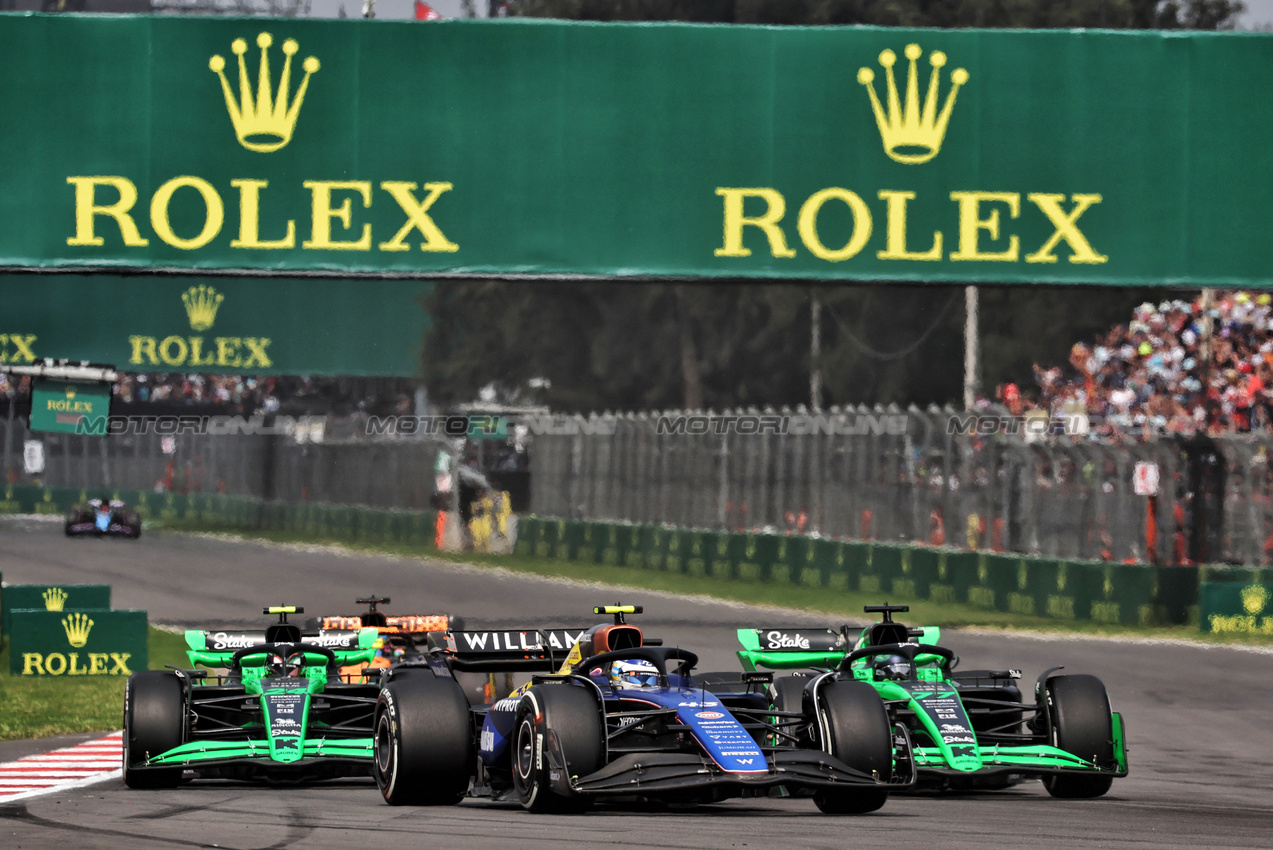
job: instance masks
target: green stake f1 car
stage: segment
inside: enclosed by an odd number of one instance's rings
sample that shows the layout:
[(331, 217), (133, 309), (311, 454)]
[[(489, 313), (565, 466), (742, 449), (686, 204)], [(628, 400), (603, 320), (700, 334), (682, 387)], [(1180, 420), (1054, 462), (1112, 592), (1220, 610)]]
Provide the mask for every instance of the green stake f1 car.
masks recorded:
[(143, 671), (133, 674), (127, 682), (124, 717), (123, 781), (131, 788), (174, 788), (188, 770), (203, 778), (262, 779), (273, 781), (300, 781), (372, 774), (374, 708), (381, 688), (378, 680), (368, 684), (341, 679), (340, 667), (368, 663), (376, 654), (377, 629), (331, 630), (303, 636), (300, 628), (287, 622), (287, 614), (303, 613), (303, 608), (284, 606), (265, 608), (263, 613), (279, 615), (279, 621), (263, 631), (186, 631), (190, 664), (226, 669), (225, 675), (211, 677), (206, 670)]
[(1114, 779), (1128, 774), (1124, 721), (1119, 713), (1113, 712), (1103, 683), (1091, 675), (1056, 675), (1062, 667), (1050, 667), (1037, 678), (1034, 702), (1024, 702), (1015, 681), (1022, 675), (1017, 670), (953, 672), (958, 660), (952, 651), (939, 645), (940, 631), (937, 627), (911, 628), (892, 620), (892, 614), (909, 611), (908, 606), (866, 606), (866, 613), (883, 613), (882, 621), (862, 630), (855, 642), (847, 626), (838, 631), (783, 628), (738, 629), (738, 637), (744, 648), (737, 652), (744, 669), (805, 670), (773, 682), (775, 707), (795, 710), (815, 697), (823, 681), (846, 673), (873, 686), (885, 703), (891, 719), (905, 725), (912, 737), (920, 787), (975, 788), (1005, 787), (1027, 778), (1040, 778), (1052, 797), (1093, 798), (1108, 792)]

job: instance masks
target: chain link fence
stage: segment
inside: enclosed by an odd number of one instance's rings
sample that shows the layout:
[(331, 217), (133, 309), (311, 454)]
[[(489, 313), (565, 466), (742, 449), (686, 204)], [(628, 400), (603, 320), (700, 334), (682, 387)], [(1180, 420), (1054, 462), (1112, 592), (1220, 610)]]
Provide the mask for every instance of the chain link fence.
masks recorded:
[[(1110, 445), (1066, 434), (1009, 433), (982, 426), (1007, 412), (993, 409), (976, 422), (952, 408), (840, 408), (813, 415), (797, 410), (554, 417), (555, 426), (530, 435), (530, 510), (541, 515), (725, 530), (774, 530), (873, 541), (919, 543), (1073, 559), (1265, 565), (1273, 562), (1273, 437), (1250, 435), (1157, 440)], [(433, 503), (438, 452), (458, 449), (441, 437), (367, 436), (364, 424), (352, 418), (304, 419), (287, 433), (129, 434), (100, 437), (29, 433), (22, 419), (0, 415), (0, 445), (10, 484), (33, 480), (24, 470), (24, 444), (40, 443), (45, 467), (37, 478), (49, 486), (216, 492), (278, 500), (426, 510)], [(1133, 471), (1139, 461), (1156, 464), (1161, 490), (1153, 505), (1133, 491)]]
[[(22, 418), (1, 417), (0, 422), (0, 450), (10, 483), (37, 481), (51, 487), (158, 490), (184, 493), (217, 492), (290, 502), (318, 502), (388, 508), (427, 509), (433, 497), (437, 454), (447, 444), (432, 438), (367, 438), (355, 418), (301, 417), (286, 429), (264, 426), (285, 433), (195, 433), (182, 429), (178, 418), (174, 433), (128, 433), (103, 437), (30, 432)], [(24, 448), (28, 441), (40, 443), (44, 470), (32, 476), (24, 468)]]
[[(1261, 564), (1273, 562), (1273, 475), (1267, 462), (1273, 438), (1247, 435), (1102, 444), (1044, 421), (1041, 429), (1024, 428), (1004, 410), (991, 408), (974, 417), (951, 408), (857, 407), (810, 415), (801, 410), (648, 414), (579, 418), (576, 433), (538, 435), (532, 451), (532, 504), (543, 515), (664, 524), (721, 530), (773, 530), (866, 540), (931, 544), (1063, 558), (1176, 564), (1214, 562)], [(1154, 464), (1160, 481), (1159, 495), (1152, 501), (1134, 492), (1133, 477), (1137, 463)]]

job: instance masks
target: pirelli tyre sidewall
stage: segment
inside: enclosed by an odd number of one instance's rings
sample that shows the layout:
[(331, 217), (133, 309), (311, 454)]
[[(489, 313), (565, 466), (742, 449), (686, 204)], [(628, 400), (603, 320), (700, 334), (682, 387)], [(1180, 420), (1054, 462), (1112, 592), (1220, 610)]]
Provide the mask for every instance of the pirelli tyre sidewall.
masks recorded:
[(510, 751), (514, 787), (524, 808), (533, 812), (572, 812), (585, 810), (590, 802), (574, 792), (570, 778), (589, 775), (603, 766), (605, 754), (605, 723), (598, 697), (582, 685), (550, 685), (532, 688), (523, 697), (517, 712)]
[(475, 763), (472, 728), (468, 704), (459, 685), (452, 680), (417, 674), (390, 680), (381, 691), (377, 704), (374, 721), (373, 773), (383, 797), (390, 805), (452, 805), (459, 802), (467, 792)]
[[(884, 703), (874, 688), (865, 682), (828, 677), (810, 689), (817, 711), (816, 728), (821, 748), (849, 766), (866, 774), (873, 774), (880, 783), (890, 781), (892, 774), (892, 730)], [(820, 790), (814, 793), (814, 800), (819, 809), (830, 814), (862, 814), (877, 810), (887, 801), (888, 788), (859, 787), (843, 790)]]
[[(1115, 764), (1111, 707), (1105, 687), (1099, 679), (1090, 675), (1052, 676), (1045, 685), (1051, 745), (1108, 769)], [(1063, 773), (1044, 776), (1043, 783), (1050, 795), (1062, 798), (1091, 798), (1104, 795), (1112, 786), (1113, 777), (1108, 774)]]
[(163, 671), (140, 671), (129, 676), (126, 686), (123, 727), (123, 758), (122, 771), (125, 784), (134, 789), (176, 788), (182, 777), (183, 768), (143, 768), (144, 762), (184, 743), (187, 736), (186, 686), (176, 673)]

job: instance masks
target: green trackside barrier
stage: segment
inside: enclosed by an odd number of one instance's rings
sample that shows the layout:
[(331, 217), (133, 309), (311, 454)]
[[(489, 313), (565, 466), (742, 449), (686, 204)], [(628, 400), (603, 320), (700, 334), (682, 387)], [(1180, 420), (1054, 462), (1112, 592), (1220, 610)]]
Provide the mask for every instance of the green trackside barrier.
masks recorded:
[(665, 562), (666, 571), (678, 574), (687, 574), (691, 560), (702, 559), (703, 545), (700, 533), (685, 529), (678, 529), (673, 534), (668, 544), (668, 553)]
[(514, 544), (514, 554), (526, 556), (534, 555), (542, 530), (542, 521), (535, 516), (528, 516), (519, 519), (517, 530), (517, 538)]
[[(599, 536), (596, 541), (597, 553), (597, 561), (598, 565), (613, 566), (618, 565), (621, 561), (619, 551), (620, 537), (626, 546), (627, 537), (626, 526), (615, 523), (603, 523), (598, 525)], [(519, 524), (519, 537), (520, 535), (520, 522)]]
[(556, 546), (559, 534), (559, 527), (562, 521), (549, 519), (541, 519), (539, 533), (534, 552), (537, 557), (556, 557)]
[(581, 560), (580, 550), (584, 547), (584, 528), (590, 524), (577, 520), (571, 520), (563, 522), (559, 528), (558, 556), (573, 561)]
[(645, 544), (645, 568), (661, 572), (664, 568), (669, 538), (675, 532), (670, 529), (662, 526), (650, 526), (648, 535), (643, 533), (643, 540)]
[(695, 531), (687, 533), (683, 545), (683, 552), (680, 567), (683, 574), (695, 577), (702, 577), (710, 575), (713, 556), (717, 542), (717, 534), (712, 532)]
[(1207, 567), (1202, 570), (1205, 576), (1199, 587), (1199, 626), (1202, 631), (1220, 634), (1252, 634), (1273, 635), (1273, 571), (1227, 567)]
[(772, 576), (774, 563), (778, 560), (779, 550), (779, 536), (771, 534), (747, 532), (738, 534), (730, 535), (729, 553), (731, 577), (746, 581), (769, 581)]
[(574, 522), (573, 524), (578, 526), (576, 550), (574, 559), (581, 563), (591, 565), (599, 563), (604, 541), (609, 525), (602, 523), (594, 523)]
[(42, 499), (42, 489), (33, 485), (5, 485), (0, 501), (0, 514), (33, 514), (36, 502)]
[(649, 526), (528, 518), (521, 523), (516, 551), (590, 564), (614, 564), (732, 580), (798, 584), (863, 592), (896, 601), (927, 599), (940, 603), (964, 603), (988, 609), (1072, 621), (1090, 621), (1130, 625), (1190, 622), (1197, 595), (1198, 571), (1191, 568), (1071, 561), (940, 548), (757, 533), (728, 533)]
[(146, 611), (122, 610), (118, 611), (90, 608), (60, 611), (17, 609), (12, 611), (13, 631), (10, 638), (10, 673), (14, 675), (60, 677), (113, 675), (124, 676), (148, 668), (148, 620)]
[(0, 607), (0, 633), (13, 636), (12, 613), (18, 609), (57, 612), (84, 609), (110, 609), (111, 589), (109, 585), (68, 584), (17, 584), (4, 587)]
[(629, 528), (627, 544), (623, 553), (623, 564), (629, 567), (638, 568), (645, 568), (647, 561), (647, 554), (653, 527), (645, 525), (634, 525)]

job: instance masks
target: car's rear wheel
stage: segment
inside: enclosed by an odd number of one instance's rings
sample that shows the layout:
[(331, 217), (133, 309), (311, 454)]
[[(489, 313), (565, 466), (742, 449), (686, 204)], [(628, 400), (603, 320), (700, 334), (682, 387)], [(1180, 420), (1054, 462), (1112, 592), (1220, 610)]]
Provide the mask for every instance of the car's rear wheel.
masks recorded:
[[(804, 688), (812, 680), (805, 676), (784, 676), (775, 679), (770, 686), (770, 698), (774, 711), (804, 713)], [(783, 732), (797, 736), (799, 746), (812, 746), (807, 723), (796, 725), (785, 725), (781, 727)], [(781, 739), (780, 743), (790, 745), (789, 739)], [(790, 718), (783, 718), (784, 725), (790, 723)]]
[(126, 685), (123, 742), (123, 780), (128, 787), (136, 789), (160, 789), (177, 787), (182, 775), (183, 768), (143, 768), (139, 766), (148, 758), (155, 757), (182, 744), (185, 740), (186, 722), (185, 687), (175, 673), (160, 671), (140, 671), (130, 676)]
[(469, 706), (460, 687), (452, 680), (421, 676), (396, 677), (382, 688), (376, 707), (373, 773), (384, 798), (390, 805), (454, 805), (466, 794), (475, 763)]
[[(864, 682), (843, 680), (826, 682), (818, 690), (818, 722), (823, 748), (850, 767), (875, 777), (880, 781), (888, 781), (892, 775), (892, 732), (884, 704), (873, 687)], [(832, 814), (861, 814), (878, 810), (887, 801), (888, 789), (864, 787), (841, 790), (819, 790), (814, 795), (815, 804), (824, 812)]]
[[(588, 775), (601, 768), (604, 760), (604, 723), (596, 697), (582, 687), (555, 685), (533, 688), (523, 697), (514, 726), (512, 746), (512, 770), (514, 787), (524, 808), (535, 813), (554, 812), (563, 813), (584, 811), (589, 805), (587, 798), (561, 793), (560, 789), (569, 784), (570, 777)], [(555, 790), (552, 774), (556, 769), (562, 771)], [(565, 761), (557, 769), (552, 764), (553, 760)]]
[[(1047, 683), (1047, 709), (1050, 718), (1052, 745), (1067, 752), (1101, 766), (1109, 766), (1114, 762), (1112, 714), (1106, 689), (1100, 680), (1090, 675), (1053, 676)], [(1113, 779), (1111, 775), (1071, 774), (1048, 774), (1042, 782), (1051, 796), (1062, 798), (1090, 798), (1102, 796), (1110, 790)]]

